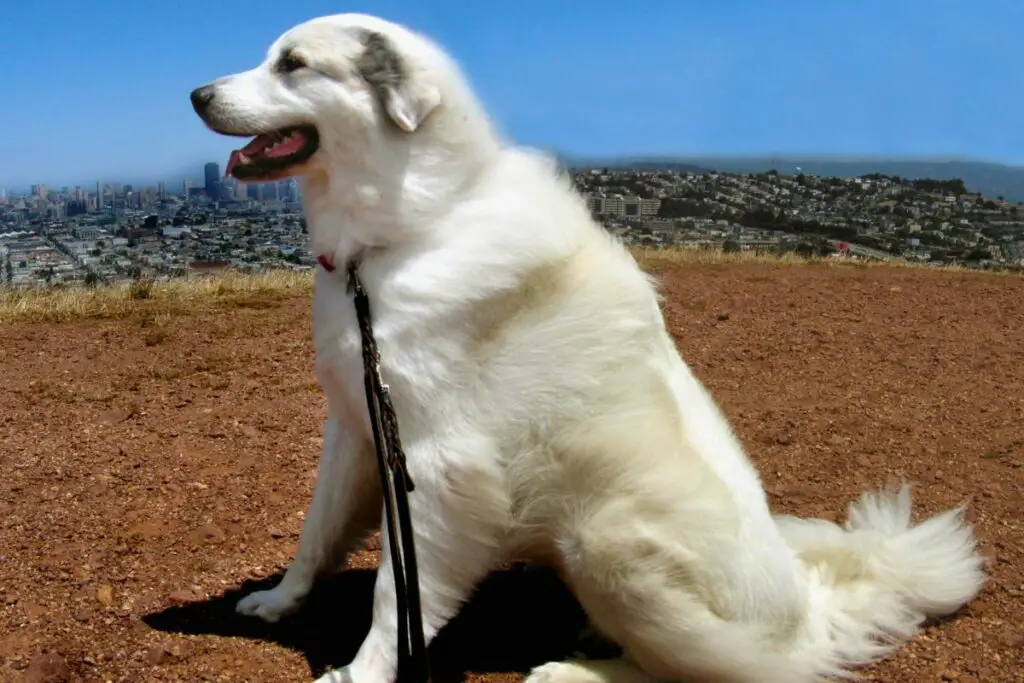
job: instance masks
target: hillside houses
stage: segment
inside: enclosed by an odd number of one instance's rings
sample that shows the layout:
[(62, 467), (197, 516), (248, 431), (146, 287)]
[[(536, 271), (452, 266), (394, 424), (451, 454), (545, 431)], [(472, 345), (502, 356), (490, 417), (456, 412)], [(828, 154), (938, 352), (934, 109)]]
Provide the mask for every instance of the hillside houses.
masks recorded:
[[(668, 171), (609, 171), (604, 169), (576, 170), (572, 177), (596, 217), (627, 242), (661, 244), (712, 244), (720, 246), (734, 239), (742, 248), (761, 243), (783, 247), (811, 238), (827, 242), (850, 242), (874, 250), (913, 259), (942, 263), (960, 261), (1024, 267), (1019, 254), (1024, 248), (1024, 206), (967, 192), (959, 181), (915, 181), (878, 175), (847, 179), (777, 174), (679, 173)], [(617, 208), (626, 202), (633, 207), (648, 206), (646, 213), (607, 210), (609, 205)]]

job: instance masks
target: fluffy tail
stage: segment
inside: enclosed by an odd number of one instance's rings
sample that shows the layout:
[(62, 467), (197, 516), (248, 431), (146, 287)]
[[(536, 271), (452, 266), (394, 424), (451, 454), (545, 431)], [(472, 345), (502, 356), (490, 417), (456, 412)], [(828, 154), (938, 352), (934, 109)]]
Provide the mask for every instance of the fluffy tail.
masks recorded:
[(850, 506), (845, 528), (823, 520), (776, 516), (776, 523), (805, 568), (810, 586), (810, 612), (805, 631), (793, 658), (824, 676), (848, 676), (851, 668), (876, 660), (912, 637), (924, 619), (952, 614), (975, 597), (984, 584), (983, 559), (977, 551), (972, 529), (964, 518), (964, 508), (952, 509), (913, 526), (912, 522), (910, 488), (905, 486), (897, 492), (868, 492)]

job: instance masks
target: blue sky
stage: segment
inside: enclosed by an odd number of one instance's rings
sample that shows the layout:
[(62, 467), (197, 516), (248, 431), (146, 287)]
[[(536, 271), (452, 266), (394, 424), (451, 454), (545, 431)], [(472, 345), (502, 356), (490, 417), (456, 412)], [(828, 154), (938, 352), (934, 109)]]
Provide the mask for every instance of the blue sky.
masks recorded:
[(224, 162), (233, 142), (208, 133), (190, 109), (188, 91), (212, 78), (255, 65), (273, 39), (295, 23), (321, 14), (360, 10), (409, 24), (437, 38), (461, 61), (483, 100), (508, 135), (517, 141), (579, 155), (819, 154), (969, 157), (1024, 165), (1024, 3), (1019, 0), (605, 0), (381, 0), (374, 2), (226, 0), (51, 0), (42, 4), (11, 1), (0, 10), (4, 36), (0, 65), (0, 185), (88, 183), (95, 179), (140, 181), (200, 174), (203, 161)]

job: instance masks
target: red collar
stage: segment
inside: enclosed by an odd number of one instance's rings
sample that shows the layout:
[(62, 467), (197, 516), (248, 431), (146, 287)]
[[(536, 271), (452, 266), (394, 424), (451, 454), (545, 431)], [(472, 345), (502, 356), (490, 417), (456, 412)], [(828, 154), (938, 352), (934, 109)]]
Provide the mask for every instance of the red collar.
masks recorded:
[(329, 272), (333, 272), (336, 268), (331, 257), (325, 254), (322, 254), (317, 257), (317, 261), (320, 266), (324, 268), (325, 271)]

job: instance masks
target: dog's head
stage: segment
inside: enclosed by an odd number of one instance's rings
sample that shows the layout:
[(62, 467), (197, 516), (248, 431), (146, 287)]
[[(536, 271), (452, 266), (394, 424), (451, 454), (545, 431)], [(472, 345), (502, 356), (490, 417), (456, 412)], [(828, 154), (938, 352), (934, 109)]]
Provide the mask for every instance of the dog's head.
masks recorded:
[(191, 92), (192, 106), (208, 127), (220, 134), (255, 138), (247, 146), (232, 153), (225, 173), (246, 181), (263, 181), (308, 174), (377, 153), (375, 148), (420, 134), (421, 128), (442, 103), (444, 82), (453, 73), (442, 52), (425, 39), (397, 25), (366, 15), (351, 14), (317, 18), (289, 30), (272, 45), (265, 60), (254, 69), (221, 78)]

